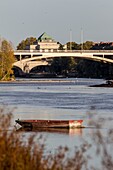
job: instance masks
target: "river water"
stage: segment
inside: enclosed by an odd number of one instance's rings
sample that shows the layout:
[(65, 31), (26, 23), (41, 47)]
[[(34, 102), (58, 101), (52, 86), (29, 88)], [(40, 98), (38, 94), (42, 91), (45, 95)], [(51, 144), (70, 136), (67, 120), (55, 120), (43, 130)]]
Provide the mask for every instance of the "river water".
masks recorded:
[[(89, 119), (88, 112), (92, 112), (95, 116), (100, 116), (106, 119), (110, 118), (110, 123), (107, 123), (105, 128), (112, 128), (113, 110), (113, 88), (105, 88), (89, 87), (89, 85), (99, 84), (105, 82), (104, 80), (96, 79), (73, 79), (32, 79), (34, 80), (28, 79), (19, 79), (15, 82), (9, 83), (0, 83), (0, 105), (3, 106), (3, 105), (7, 106), (10, 110), (13, 109), (13, 114), (14, 116), (12, 124), (13, 126), (15, 123), (15, 119), (65, 119), (69, 120), (78, 119), (84, 119), (83, 125), (88, 128), (78, 129), (74, 129), (67, 131), (61, 132), (63, 131), (55, 132), (39, 132), (46, 136), (46, 144), (48, 148), (54, 150), (60, 145), (64, 146), (68, 146), (72, 151), (76, 144), (77, 145), (80, 144), (80, 138), (84, 136), (87, 141), (88, 139), (87, 135), (91, 133), (91, 129), (88, 124)], [(28, 132), (31, 133), (33, 132)]]

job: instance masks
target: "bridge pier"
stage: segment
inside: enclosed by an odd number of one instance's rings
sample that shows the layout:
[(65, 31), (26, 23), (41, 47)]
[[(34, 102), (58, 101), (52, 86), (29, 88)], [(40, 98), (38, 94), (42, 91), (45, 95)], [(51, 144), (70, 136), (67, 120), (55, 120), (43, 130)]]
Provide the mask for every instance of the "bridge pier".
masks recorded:
[(20, 53), (20, 62), (22, 59), (22, 57)]
[(23, 70), (25, 73), (29, 73), (29, 65), (26, 63)]

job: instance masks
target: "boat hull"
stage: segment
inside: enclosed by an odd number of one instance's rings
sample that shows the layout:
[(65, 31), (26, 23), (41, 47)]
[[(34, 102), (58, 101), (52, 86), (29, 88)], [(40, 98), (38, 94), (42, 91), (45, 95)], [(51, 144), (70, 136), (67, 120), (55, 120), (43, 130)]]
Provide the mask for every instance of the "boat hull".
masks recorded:
[(29, 129), (35, 128), (33, 129), (38, 128), (78, 128), (82, 127), (82, 124), (83, 120), (15, 120), (15, 122), (22, 126), (24, 128), (31, 128)]

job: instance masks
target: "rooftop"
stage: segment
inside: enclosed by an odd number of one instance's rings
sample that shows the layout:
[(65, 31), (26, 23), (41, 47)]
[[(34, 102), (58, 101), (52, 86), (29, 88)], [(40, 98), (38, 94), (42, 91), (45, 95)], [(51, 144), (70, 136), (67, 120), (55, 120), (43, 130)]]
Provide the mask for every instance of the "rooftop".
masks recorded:
[(45, 31), (40, 37), (39, 35), (38, 41), (41, 41), (39, 42), (44, 41), (50, 40), (55, 41), (51, 38), (53, 37), (50, 37)]

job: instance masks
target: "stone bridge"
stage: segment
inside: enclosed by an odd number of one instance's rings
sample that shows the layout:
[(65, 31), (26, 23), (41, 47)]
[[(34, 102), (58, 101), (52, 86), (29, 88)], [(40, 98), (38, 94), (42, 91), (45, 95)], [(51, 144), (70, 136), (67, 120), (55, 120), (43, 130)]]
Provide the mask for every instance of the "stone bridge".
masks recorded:
[(78, 58), (91, 60), (100, 62), (109, 63), (113, 63), (113, 50), (97, 50), (99, 51), (93, 50), (79, 50), (75, 51), (67, 50), (66, 51), (62, 50), (58, 50), (55, 52), (44, 51), (40, 51), (34, 50), (35, 51), (29, 50), (18, 50), (14, 52), (14, 54), (18, 61), (17, 61), (12, 65), (15, 67), (19, 69), (23, 72), (25, 73), (29, 73), (31, 69), (37, 66), (43, 65), (47, 65), (49, 64), (49, 60), (56, 57), (73, 57)]

